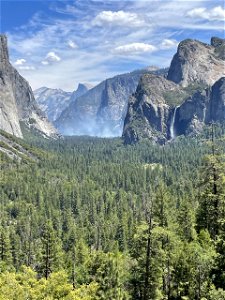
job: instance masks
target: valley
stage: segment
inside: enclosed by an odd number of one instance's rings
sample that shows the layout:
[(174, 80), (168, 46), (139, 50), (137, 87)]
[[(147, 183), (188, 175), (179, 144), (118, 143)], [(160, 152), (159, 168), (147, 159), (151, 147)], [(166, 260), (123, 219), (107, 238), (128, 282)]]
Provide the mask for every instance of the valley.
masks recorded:
[[(197, 1), (151, 1), (147, 3), (140, 1), (54, 1), (20, 1), (20, 5), (13, 1), (3, 1), (2, 7), (8, 12), (11, 5), (17, 6), (13, 16), (3, 20), (6, 34), (0, 34), (0, 300), (225, 300), (225, 54), (225, 38), (220, 24), (225, 14), (223, 6), (215, 6), (207, 0), (207, 7), (198, 7)], [(30, 14), (27, 25), (17, 23)], [(31, 86), (22, 74), (31, 81)]]
[[(19, 160), (8, 156), (7, 153), (1, 152), (1, 217), (1, 258), (0, 291), (3, 299), (24, 299), (26, 293), (30, 299), (42, 299), (37, 296), (53, 299), (121, 299), (142, 299), (140, 295), (145, 291), (155, 299), (161, 299), (166, 296), (172, 299), (180, 299), (187, 296), (193, 299), (200, 293), (208, 299), (219, 299), (223, 293), (223, 250), (220, 243), (224, 233), (223, 225), (224, 213), (224, 173), (225, 167), (224, 146), (225, 127), (213, 126), (213, 144), (208, 142), (212, 137), (212, 129), (207, 130), (197, 138), (179, 138), (163, 147), (148, 141), (129, 146), (124, 145), (120, 139), (108, 139), (85, 137), (69, 137), (62, 140), (51, 141), (35, 136), (28, 142), (8, 136), (14, 144), (32, 153), (32, 160), (23, 157)], [(151, 265), (147, 286), (144, 281), (146, 258)], [(150, 258), (146, 257), (148, 237), (151, 241), (152, 252)], [(5, 283), (10, 281), (12, 288), (9, 292), (6, 288)], [(216, 198), (220, 207), (214, 210)], [(214, 183), (217, 188), (216, 193), (212, 192)], [(214, 171), (217, 175), (216, 180), (212, 181)]]

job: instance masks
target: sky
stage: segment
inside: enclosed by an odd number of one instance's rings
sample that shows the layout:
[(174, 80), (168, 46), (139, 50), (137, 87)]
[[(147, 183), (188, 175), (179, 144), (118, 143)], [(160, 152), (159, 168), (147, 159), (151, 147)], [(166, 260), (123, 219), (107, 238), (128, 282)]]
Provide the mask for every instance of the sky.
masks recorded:
[(79, 82), (86, 82), (94, 85), (105, 79), (113, 76), (149, 66), (168, 67), (179, 42), (188, 38), (197, 39), (208, 44), (212, 36), (224, 37), (224, 23), (225, 17), (224, 0), (188, 0), (154, 0), (144, 1), (140, 0), (120, 1), (114, 0), (110, 1), (84, 0), (69, 1), (65, 0), (49, 1), (30, 1), (0, 0), (0, 31), (8, 36), (8, 41), (10, 57), (10, 61), (29, 82), (34, 90), (43, 86), (54, 88), (60, 88), (67, 91), (75, 90)]

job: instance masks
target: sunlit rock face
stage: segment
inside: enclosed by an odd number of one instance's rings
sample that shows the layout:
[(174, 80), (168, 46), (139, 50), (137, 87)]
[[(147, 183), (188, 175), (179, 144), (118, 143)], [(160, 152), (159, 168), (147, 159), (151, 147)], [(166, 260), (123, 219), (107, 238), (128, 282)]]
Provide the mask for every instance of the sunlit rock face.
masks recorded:
[(48, 137), (57, 137), (57, 131), (53, 126), (47, 119), (43, 112), (41, 111), (36, 102), (31, 88), (28, 83), (9, 62), (9, 58), (7, 44), (7, 39), (5, 35), (0, 35), (0, 129), (5, 131), (18, 137), (23, 137), (20, 122), (24, 122), (28, 127), (31, 127)]
[(225, 47), (224, 40), (215, 37), (211, 39), (211, 44), (206, 44), (199, 41), (190, 39), (182, 41), (179, 45), (177, 51), (172, 60), (168, 75), (167, 79), (180, 84), (183, 86), (187, 86), (192, 83), (201, 83), (212, 86), (215, 82), (223, 76), (225, 76)]
[(45, 87), (42, 87), (34, 91), (34, 95), (36, 100), (38, 104), (42, 110), (47, 116), (50, 121), (53, 122), (57, 119), (65, 108), (68, 107), (72, 93), (63, 91), (64, 90), (58, 89), (53, 89)]

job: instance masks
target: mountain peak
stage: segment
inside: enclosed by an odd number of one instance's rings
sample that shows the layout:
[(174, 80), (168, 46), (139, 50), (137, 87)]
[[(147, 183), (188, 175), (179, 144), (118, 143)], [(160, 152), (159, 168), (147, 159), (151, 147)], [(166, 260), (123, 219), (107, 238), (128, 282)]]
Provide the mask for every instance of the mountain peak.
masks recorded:
[(5, 62), (9, 60), (9, 58), (7, 43), (7, 39), (6, 35), (1, 34), (0, 37), (0, 63), (3, 64), (1, 63)]
[[(197, 40), (187, 39), (181, 42), (178, 46), (177, 52), (174, 56), (171, 63), (169, 70), (167, 79), (168, 79), (183, 86), (187, 86), (192, 83), (201, 83), (207, 85), (212, 85), (221, 77), (225, 75), (224, 48), (225, 47), (224, 40), (216, 38), (212, 38), (210, 43), (214, 45), (213, 46), (199, 41)], [(217, 45), (217, 48), (214, 47)]]
[(88, 83), (79, 83), (78, 86), (77, 90), (75, 91), (77, 92), (81, 92), (79, 91), (84, 92), (85, 92), (94, 87), (92, 86), (94, 85), (92, 85)]
[(212, 37), (211, 40), (211, 46), (216, 47), (217, 47), (221, 46), (225, 44), (225, 39), (220, 38), (216, 37)]
[(93, 87), (91, 84), (87, 83), (79, 83), (77, 89), (72, 93), (71, 98), (71, 102), (73, 102), (78, 98), (84, 94)]

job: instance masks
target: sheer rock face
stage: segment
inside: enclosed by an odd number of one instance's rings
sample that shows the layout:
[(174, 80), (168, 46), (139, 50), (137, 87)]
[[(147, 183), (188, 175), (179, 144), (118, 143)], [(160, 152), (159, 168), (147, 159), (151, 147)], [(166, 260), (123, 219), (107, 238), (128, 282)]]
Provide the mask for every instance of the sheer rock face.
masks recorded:
[(208, 119), (217, 122), (224, 122), (225, 120), (225, 77), (223, 77), (214, 84), (211, 91), (210, 96), (210, 101), (208, 111), (209, 111), (208, 115)]
[(134, 143), (143, 138), (149, 138), (162, 143), (179, 135), (190, 135), (199, 133), (202, 129), (204, 125), (213, 122), (225, 122), (225, 79), (224, 75), (225, 69), (224, 60), (225, 40), (213, 37), (211, 40), (211, 46), (197, 41), (189, 40), (180, 43), (177, 53), (174, 57), (166, 80), (164, 77), (152, 75), (142, 77), (135, 94), (129, 99), (128, 111), (125, 120), (123, 135), (125, 143)]
[[(136, 142), (141, 139), (146, 138), (162, 143), (172, 138), (171, 132), (172, 128), (175, 136), (184, 135), (195, 135), (201, 132), (204, 126), (214, 122), (222, 123), (225, 122), (225, 77), (221, 77), (213, 86), (200, 91), (199, 89), (183, 101), (180, 105), (176, 107), (176, 112), (175, 114), (175, 108), (167, 104), (164, 91), (182, 92), (182, 88), (175, 84), (174, 85), (164, 85), (163, 88), (159, 81), (157, 82), (156, 78), (153, 80), (142, 79), (135, 94), (130, 98), (128, 112), (125, 121), (123, 136), (125, 143), (131, 144)], [(170, 82), (161, 77), (161, 82), (165, 81)], [(174, 123), (172, 124), (173, 116), (174, 118)], [(144, 80), (146, 84), (142, 84)], [(158, 91), (159, 88), (161, 92)]]
[(0, 128), (5, 131), (18, 137), (23, 137), (20, 125), (20, 121), (25, 122), (29, 127), (33, 127), (39, 131), (44, 135), (48, 137), (53, 137), (57, 136), (57, 132), (55, 128), (50, 124), (45, 116), (36, 103), (31, 88), (26, 80), (19, 74), (15, 68), (13, 68), (9, 61), (9, 58), (7, 44), (7, 39), (5, 35), (0, 35)]
[(152, 71), (144, 70), (119, 75), (104, 81), (88, 91), (82, 96), (77, 98), (76, 101), (72, 101), (68, 108), (63, 111), (60, 117), (56, 120), (55, 125), (63, 135), (87, 135), (104, 137), (105, 136), (121, 136), (123, 128), (124, 120), (126, 115), (129, 96), (136, 90), (141, 75), (150, 72), (160, 72), (157, 70)]
[(7, 40), (5, 36), (1, 35), (0, 38), (0, 128), (5, 131), (22, 138), (22, 134), (19, 122), (19, 117), (17, 105), (14, 95), (13, 90), (11, 79), (12, 75), (11, 69), (9, 63), (9, 58), (7, 46)]
[(185, 134), (195, 134), (200, 132), (204, 124), (209, 124), (212, 122), (216, 122), (221, 123), (225, 121), (225, 77), (222, 77), (210, 88), (205, 89), (203, 92), (196, 92), (193, 96), (189, 98), (181, 105), (177, 114), (176, 130), (178, 135)]
[(178, 47), (177, 52), (174, 56), (172, 60), (170, 68), (168, 74), (168, 79), (183, 86), (187, 86), (191, 83), (201, 83), (212, 86), (218, 79), (225, 75), (225, 47), (224, 40), (215, 37), (211, 39), (211, 45), (206, 44), (195, 40), (185, 40), (180, 43)]
[(126, 143), (132, 143), (137, 141), (142, 138), (150, 138), (160, 142), (162, 142), (166, 140), (169, 134), (168, 129), (168, 122), (170, 115), (170, 106), (166, 103), (165, 94), (167, 92), (175, 92), (179, 90), (179, 87), (174, 83), (165, 79), (165, 78), (161, 76), (157, 76), (152, 74), (153, 75), (144, 75), (141, 79), (137, 88), (136, 92), (130, 99), (129, 103), (128, 112), (125, 120), (123, 136)]
[(182, 134), (186, 135), (199, 133), (202, 129), (204, 125), (210, 121), (208, 114), (208, 110), (210, 98), (210, 94), (208, 89), (207, 89), (203, 91), (198, 91), (191, 96), (178, 108), (177, 113), (176, 119), (175, 126), (176, 135), (182, 135)]

